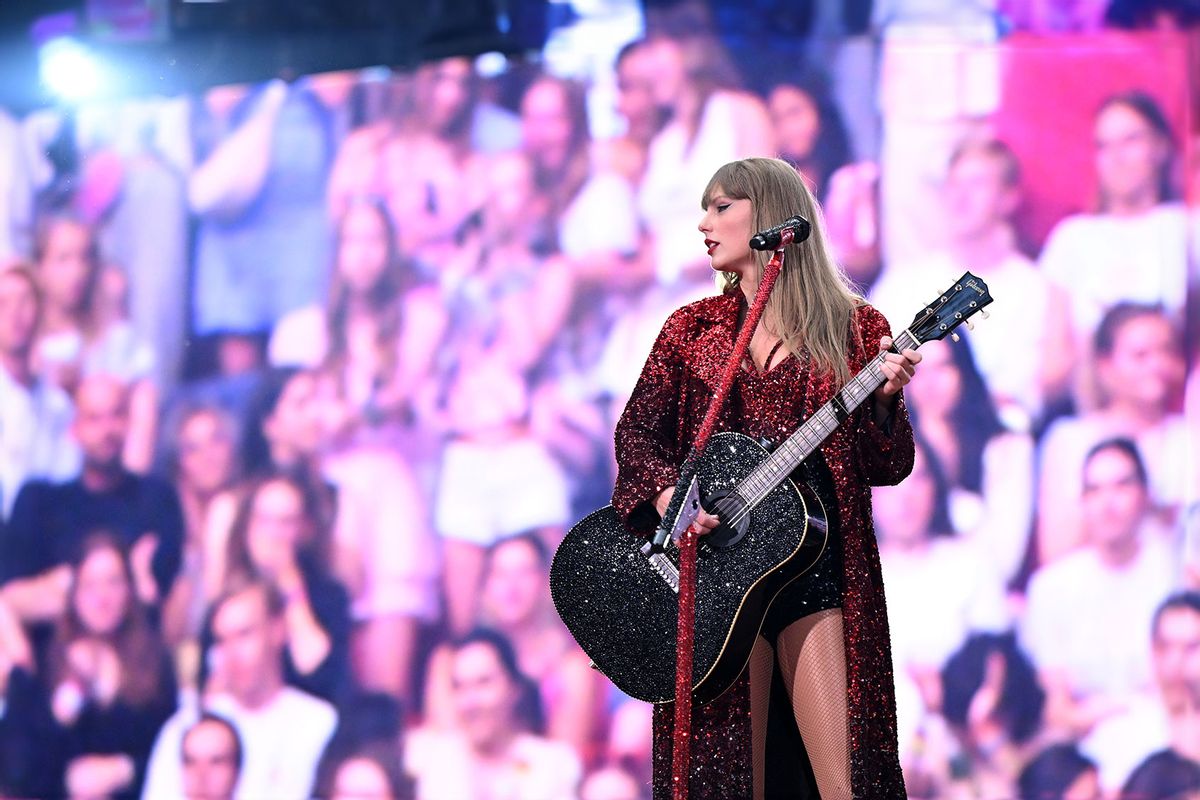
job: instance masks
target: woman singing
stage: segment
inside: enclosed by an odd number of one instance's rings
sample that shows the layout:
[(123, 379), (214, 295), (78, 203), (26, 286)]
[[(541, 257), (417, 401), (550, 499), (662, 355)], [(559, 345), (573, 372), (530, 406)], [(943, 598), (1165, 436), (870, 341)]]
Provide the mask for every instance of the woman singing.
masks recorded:
[[(770, 608), (746, 674), (716, 701), (693, 710), (690, 798), (766, 797), (877, 798), (891, 800), (905, 795), (897, 754), (892, 667), (878, 553), (871, 522), (870, 486), (900, 482), (913, 467), (913, 436), (899, 390), (911, 379), (919, 353), (887, 354), (882, 369), (887, 381), (828, 438), (820, 449), (827, 472), (832, 537), (816, 565), (780, 593)], [(705, 213), (698, 227), (725, 292), (683, 307), (667, 319), (616, 429), (617, 479), (613, 504), (632, 529), (650, 531), (667, 507), (678, 477), (678, 469), (695, 437), (756, 290), (766, 256), (748, 248), (752, 235), (797, 213), (814, 222), (810, 239), (787, 247), (786, 260), (716, 427), (780, 443), (883, 349), (892, 345), (886, 319), (854, 293), (828, 252), (817, 204), (800, 175), (782, 160), (753, 158), (726, 164), (711, 178), (700, 203)], [(655, 707), (654, 797), (670, 797), (672, 709)], [(695, 524), (707, 534), (719, 519), (702, 511)]]

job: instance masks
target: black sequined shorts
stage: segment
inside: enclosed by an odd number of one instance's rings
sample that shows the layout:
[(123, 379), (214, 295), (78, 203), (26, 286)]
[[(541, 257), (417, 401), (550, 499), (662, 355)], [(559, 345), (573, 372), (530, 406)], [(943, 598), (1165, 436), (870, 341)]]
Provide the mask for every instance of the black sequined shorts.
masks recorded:
[(793, 480), (805, 483), (818, 494), (830, 523), (827, 545), (815, 563), (808, 571), (788, 585), (776, 596), (765, 618), (761, 634), (774, 648), (778, 637), (787, 626), (805, 616), (821, 611), (843, 607), (843, 566), (842, 555), (843, 545), (839, 527), (836, 522), (839, 518), (835, 491), (831, 476), (819, 454), (815, 454), (793, 474)]
[(811, 569), (788, 585), (778, 594), (769, 609), (760, 634), (774, 647), (778, 637), (786, 627), (800, 618), (820, 611), (842, 607), (843, 594), (842, 544), (835, 525), (831, 528), (829, 542)]

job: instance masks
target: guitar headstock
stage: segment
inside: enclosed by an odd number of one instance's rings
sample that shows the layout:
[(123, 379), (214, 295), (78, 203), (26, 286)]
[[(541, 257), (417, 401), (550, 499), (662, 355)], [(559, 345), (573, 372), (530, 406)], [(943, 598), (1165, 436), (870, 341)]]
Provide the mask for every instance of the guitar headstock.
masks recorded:
[(949, 289), (944, 292), (917, 315), (908, 330), (920, 343), (932, 340), (939, 340), (951, 335), (958, 326), (967, 322), (971, 316), (982, 311), (984, 307), (993, 301), (985, 282), (968, 271)]

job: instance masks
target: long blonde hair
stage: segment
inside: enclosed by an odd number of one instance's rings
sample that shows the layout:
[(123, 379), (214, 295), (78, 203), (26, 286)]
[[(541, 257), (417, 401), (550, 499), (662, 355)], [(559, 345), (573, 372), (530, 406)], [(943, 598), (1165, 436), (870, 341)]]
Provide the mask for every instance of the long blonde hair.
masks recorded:
[[(818, 370), (832, 374), (840, 386), (851, 378), (848, 364), (849, 344), (848, 332), (857, 335), (855, 309), (865, 301), (856, 292), (828, 249), (820, 207), (795, 168), (781, 160), (768, 158), (750, 158), (725, 164), (711, 178), (701, 201), (702, 208), (707, 209), (709, 199), (717, 187), (731, 199), (748, 199), (752, 202), (754, 231), (773, 226), (798, 213), (812, 223), (811, 235), (804, 242), (786, 247), (784, 266), (764, 310), (764, 324), (782, 339), (785, 347), (798, 357), (807, 356)], [(731, 273), (721, 273), (723, 291), (731, 291), (737, 286), (738, 276)], [(770, 252), (755, 253), (759, 271), (770, 258)]]

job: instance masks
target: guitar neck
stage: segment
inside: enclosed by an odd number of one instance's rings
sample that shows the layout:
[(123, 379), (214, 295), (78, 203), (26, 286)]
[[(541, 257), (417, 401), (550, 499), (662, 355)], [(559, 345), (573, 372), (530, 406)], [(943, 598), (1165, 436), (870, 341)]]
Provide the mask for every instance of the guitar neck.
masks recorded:
[[(884, 357), (883, 352), (865, 367), (798, 429), (765, 460), (739, 483), (735, 491), (751, 505), (756, 504), (785, 479), (813, 452), (819, 447), (832, 432), (886, 381), (881, 367)], [(906, 329), (894, 339), (896, 350), (919, 348), (920, 342)]]

